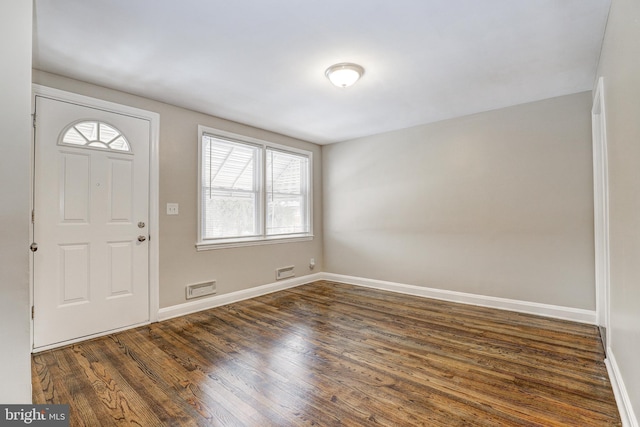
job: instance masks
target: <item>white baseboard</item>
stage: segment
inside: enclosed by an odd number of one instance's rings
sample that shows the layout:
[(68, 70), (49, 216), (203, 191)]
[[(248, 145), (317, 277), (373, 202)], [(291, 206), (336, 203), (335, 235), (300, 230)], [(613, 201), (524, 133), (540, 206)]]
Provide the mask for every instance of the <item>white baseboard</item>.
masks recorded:
[(158, 313), (158, 321), (161, 321), (220, 306), (264, 295), (278, 291), (295, 287), (315, 281), (322, 280), (323, 273), (316, 273), (310, 275), (302, 276), (263, 285), (248, 289), (210, 297), (197, 300), (160, 309)]
[(609, 377), (622, 421), (623, 427), (639, 427), (638, 419), (636, 417), (620, 371), (616, 361), (615, 357), (611, 348), (607, 348), (607, 358), (605, 361)]
[(321, 273), (322, 279), (384, 290), (418, 296), (454, 302), (487, 307), (537, 315), (596, 325), (596, 315), (595, 311), (516, 300), (472, 294), (405, 284), (329, 273)]
[(197, 300), (160, 309), (158, 313), (158, 320), (160, 321), (264, 295), (270, 293), (299, 286), (319, 280), (327, 280), (411, 295), (467, 304), (532, 314), (590, 324), (596, 324), (596, 315), (595, 311), (516, 300), (472, 294), (385, 281), (322, 272), (280, 281), (244, 290)]

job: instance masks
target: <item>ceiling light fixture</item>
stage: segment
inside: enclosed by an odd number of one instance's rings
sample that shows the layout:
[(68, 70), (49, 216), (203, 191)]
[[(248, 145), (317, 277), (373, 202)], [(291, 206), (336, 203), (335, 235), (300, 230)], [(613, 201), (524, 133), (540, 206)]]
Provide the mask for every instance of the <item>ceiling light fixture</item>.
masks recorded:
[(351, 63), (339, 63), (329, 67), (325, 72), (325, 74), (332, 84), (338, 87), (345, 88), (354, 84), (361, 78), (364, 73), (364, 68), (359, 65)]

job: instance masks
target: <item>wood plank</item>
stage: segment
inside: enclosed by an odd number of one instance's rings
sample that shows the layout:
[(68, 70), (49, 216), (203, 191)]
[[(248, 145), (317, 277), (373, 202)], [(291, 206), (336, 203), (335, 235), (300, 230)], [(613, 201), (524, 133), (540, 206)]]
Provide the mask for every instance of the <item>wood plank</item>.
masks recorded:
[(603, 361), (604, 357), (597, 327), (524, 314), (416, 297), (321, 280), (314, 283), (34, 355), (32, 361), (33, 403), (70, 403), (71, 425), (274, 426), (422, 426), (621, 426), (621, 422)]

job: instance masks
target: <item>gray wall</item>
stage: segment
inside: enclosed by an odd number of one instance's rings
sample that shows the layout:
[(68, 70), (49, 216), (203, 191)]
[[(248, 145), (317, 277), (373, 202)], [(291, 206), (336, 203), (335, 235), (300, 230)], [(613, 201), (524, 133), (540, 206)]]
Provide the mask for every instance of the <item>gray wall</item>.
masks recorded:
[(0, 164), (0, 192), (2, 199), (0, 206), (0, 377), (0, 403), (31, 403), (30, 358), (29, 258), (30, 160), (31, 138), (30, 115), (31, 73), (32, 1), (19, 0), (3, 0), (0, 4), (0, 110), (1, 147)]
[[(34, 70), (33, 79), (34, 83), (156, 112), (160, 114), (160, 307), (167, 307), (185, 302), (185, 288), (187, 284), (217, 279), (218, 295), (275, 282), (275, 268), (295, 265), (297, 277), (322, 270), (322, 222), (321, 153), (320, 146), (170, 105), (51, 74)], [(312, 151), (314, 156), (314, 241), (287, 243), (197, 252), (195, 248), (197, 229), (197, 125), (203, 125)], [(177, 216), (166, 216), (166, 206), (168, 202), (179, 203), (181, 213)], [(307, 268), (311, 257), (316, 258), (316, 267), (313, 272)]]
[(610, 202), (611, 321), (610, 330), (611, 346), (636, 415), (640, 413), (640, 200), (640, 3), (636, 0), (613, 0), (611, 8), (597, 76), (604, 76), (604, 87), (608, 145)]
[(456, 291), (591, 310), (595, 309), (590, 93), (585, 92), (345, 142), (323, 147), (325, 268), (328, 272)]

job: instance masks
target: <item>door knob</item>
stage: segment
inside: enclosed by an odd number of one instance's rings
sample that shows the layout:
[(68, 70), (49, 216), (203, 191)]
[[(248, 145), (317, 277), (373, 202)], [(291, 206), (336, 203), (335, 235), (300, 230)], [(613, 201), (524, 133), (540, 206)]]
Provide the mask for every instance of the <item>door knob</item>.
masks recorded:
[(139, 242), (143, 242), (146, 241), (146, 236), (142, 235), (139, 235), (137, 239)]

